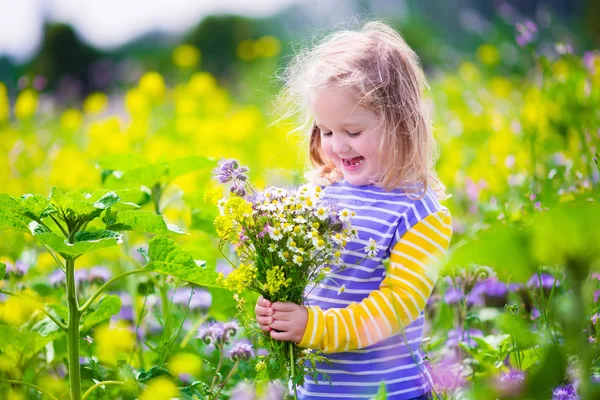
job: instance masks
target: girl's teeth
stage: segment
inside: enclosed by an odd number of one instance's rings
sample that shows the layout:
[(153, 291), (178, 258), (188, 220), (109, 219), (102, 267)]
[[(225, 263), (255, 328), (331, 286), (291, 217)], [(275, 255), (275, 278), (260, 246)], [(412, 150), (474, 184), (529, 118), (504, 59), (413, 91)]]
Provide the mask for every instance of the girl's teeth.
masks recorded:
[[(344, 163), (349, 166), (357, 166), (361, 164), (364, 159), (363, 157), (355, 157), (357, 158), (349, 159), (344, 159)], [(356, 160), (354, 162), (350, 161), (352, 160)]]

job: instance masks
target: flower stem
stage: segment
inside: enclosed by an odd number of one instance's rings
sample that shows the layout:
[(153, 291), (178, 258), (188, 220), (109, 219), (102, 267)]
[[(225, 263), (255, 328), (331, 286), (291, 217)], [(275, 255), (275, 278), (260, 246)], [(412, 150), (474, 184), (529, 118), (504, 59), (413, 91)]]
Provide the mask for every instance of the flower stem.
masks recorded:
[(78, 304), (75, 279), (74, 275), (75, 263), (73, 259), (69, 257), (66, 262), (67, 299), (69, 314), (67, 336), (67, 346), (69, 354), (69, 376), (71, 400), (81, 400), (81, 386), (79, 359), (79, 355), (80, 351), (79, 346), (79, 327), (81, 315)]
[(85, 400), (90, 396), (93, 391), (99, 387), (104, 386), (125, 386), (127, 385), (136, 386), (136, 385), (130, 382), (114, 381), (103, 381), (97, 383), (89, 388), (84, 394), (81, 399), (81, 400)]
[(295, 366), (293, 348), (293, 343), (289, 342), (288, 345), (289, 346), (290, 362), (291, 376), (292, 384), (294, 392), (294, 399), (298, 400), (297, 399), (297, 390), (295, 382)]
[(16, 384), (30, 387), (34, 389), (43, 394), (52, 400), (59, 400), (54, 396), (45, 390), (40, 387), (30, 383), (22, 381), (14, 380), (5, 380), (4, 382), (12, 384)]
[(213, 399), (217, 399), (218, 396), (223, 389), (226, 385), (228, 381), (236, 370), (239, 363), (239, 359), (238, 361), (237, 359), (233, 367), (228, 375), (223, 382), (219, 388), (219, 389), (215, 394), (213, 398)]

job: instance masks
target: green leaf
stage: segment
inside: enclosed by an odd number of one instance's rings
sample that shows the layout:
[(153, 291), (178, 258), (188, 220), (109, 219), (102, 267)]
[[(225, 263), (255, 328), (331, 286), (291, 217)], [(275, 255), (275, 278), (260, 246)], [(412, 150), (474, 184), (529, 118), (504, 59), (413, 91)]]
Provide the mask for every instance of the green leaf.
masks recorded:
[(178, 244), (167, 237), (163, 236), (157, 236), (149, 241), (149, 255), (150, 261), (144, 268), (175, 277), (182, 280), (204, 286), (213, 286), (218, 287), (216, 280), (218, 275), (215, 269), (206, 267), (204, 261), (195, 261), (192, 255)]
[(383, 400), (387, 399), (387, 392), (385, 384), (382, 381), (380, 385), (378, 391), (373, 399), (376, 400)]
[(177, 378), (170, 373), (167, 369), (160, 367), (151, 367), (147, 372), (143, 372), (138, 375), (137, 380), (140, 383), (144, 383), (144, 384), (157, 377), (162, 376), (166, 377), (170, 379), (175, 382), (178, 386), (182, 385), (182, 381)]
[(60, 318), (61, 319), (66, 322), (68, 319), (68, 309), (66, 306), (59, 304), (53, 304), (47, 306), (57, 314)]
[(40, 333), (34, 332), (21, 331), (14, 327), (6, 325), (0, 325), (0, 349), (6, 356), (19, 357), (23, 360), (29, 359), (39, 352), (53, 339), (52, 335), (42, 336)]
[(148, 187), (152, 187), (157, 183), (167, 183), (173, 179), (188, 173), (206, 168), (213, 168), (217, 162), (213, 159), (199, 156), (191, 156), (183, 158), (149, 165), (142, 165), (136, 168), (124, 170), (120, 170), (107, 177), (106, 182), (109, 184), (124, 186), (137, 185), (144, 185)]
[(108, 230), (99, 230), (95, 231), (88, 231), (80, 232), (75, 235), (75, 242), (71, 244), (67, 242), (65, 238), (55, 233), (42, 233), (35, 236), (40, 242), (48, 246), (64, 256), (76, 256), (84, 253), (119, 244), (122, 242), (122, 234)]
[(182, 387), (178, 388), (180, 392), (180, 400), (201, 400), (205, 399), (204, 392), (205, 390), (203, 386), (207, 385), (202, 382), (193, 382), (190, 386)]
[[(145, 204), (151, 200), (151, 193), (149, 189), (141, 187), (137, 188), (120, 189), (111, 191), (120, 197), (120, 201), (111, 206), (113, 210), (125, 210), (136, 209)], [(91, 194), (90, 201), (96, 202), (108, 192), (105, 190), (99, 190)]]
[(50, 203), (50, 201), (43, 196), (35, 194), (27, 194), (19, 197), (19, 206), (17, 211), (23, 215), (34, 220), (39, 221), (44, 218), (47, 217), (56, 212), (56, 208)]
[(51, 319), (49, 317), (45, 317), (45, 318), (35, 323), (31, 328), (31, 332), (36, 332), (45, 337), (55, 332), (60, 331), (60, 327)]
[(121, 211), (111, 216), (110, 224), (107, 224), (107, 229), (118, 231), (138, 231), (150, 233), (158, 235), (166, 235), (173, 231), (165, 222), (162, 216), (156, 214), (148, 211), (131, 211)]
[(496, 225), (485, 231), (479, 233), (477, 237), (454, 249), (449, 257), (448, 265), (467, 265), (472, 264), (487, 265), (493, 267), (501, 279), (508, 281), (526, 282), (535, 270), (537, 264), (531, 260), (529, 247), (530, 239), (527, 231), (501, 225)]
[(0, 262), (0, 279), (1, 281), (4, 277), (6, 273), (6, 268), (7, 270), (6, 264), (2, 262)]
[(96, 208), (101, 209), (105, 209), (109, 207), (110, 207), (121, 200), (120, 198), (115, 192), (111, 191), (102, 196), (101, 198), (94, 202), (93, 206)]
[(108, 319), (119, 312), (121, 308), (121, 299), (116, 295), (105, 295), (101, 300), (98, 305), (97, 309), (91, 312), (86, 314), (83, 318), (83, 322), (82, 331), (87, 331), (92, 327)]
[(191, 213), (191, 224), (190, 229), (195, 230), (199, 230), (208, 234), (212, 236), (217, 236), (216, 227), (215, 229), (214, 222), (215, 218), (217, 215), (216, 211), (210, 211), (207, 207), (202, 209), (192, 209)]
[(28, 225), (31, 221), (31, 219), (24, 216), (15, 212), (6, 209), (0, 208), (0, 228), (9, 229), (15, 229), (24, 232), (31, 233), (30, 229)]

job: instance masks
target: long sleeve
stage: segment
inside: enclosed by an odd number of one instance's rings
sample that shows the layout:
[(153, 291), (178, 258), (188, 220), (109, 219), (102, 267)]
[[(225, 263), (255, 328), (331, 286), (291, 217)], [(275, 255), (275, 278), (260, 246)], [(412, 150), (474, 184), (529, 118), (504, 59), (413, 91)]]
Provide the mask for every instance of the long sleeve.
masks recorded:
[(308, 306), (308, 322), (300, 347), (322, 350), (325, 354), (364, 348), (400, 332), (420, 315), (425, 306), (437, 279), (442, 261), (448, 249), (452, 233), (450, 212), (444, 210), (431, 214), (416, 224), (402, 236), (391, 251), (389, 267), (380, 287), (359, 303), (353, 303), (344, 308), (332, 308), (325, 311), (316, 306)]

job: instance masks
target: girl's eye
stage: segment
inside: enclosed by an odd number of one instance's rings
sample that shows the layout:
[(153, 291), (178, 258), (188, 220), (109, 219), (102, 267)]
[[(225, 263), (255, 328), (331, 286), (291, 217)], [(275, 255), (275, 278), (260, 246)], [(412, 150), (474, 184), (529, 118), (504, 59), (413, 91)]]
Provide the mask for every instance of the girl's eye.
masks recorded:
[(361, 133), (362, 132), (358, 132), (354, 133), (348, 132), (348, 136), (353, 137), (359, 136)]
[(332, 132), (321, 132), (323, 136), (331, 136)]

